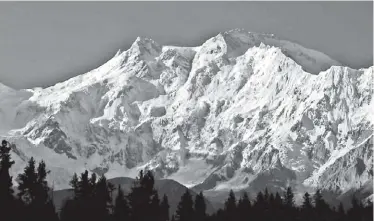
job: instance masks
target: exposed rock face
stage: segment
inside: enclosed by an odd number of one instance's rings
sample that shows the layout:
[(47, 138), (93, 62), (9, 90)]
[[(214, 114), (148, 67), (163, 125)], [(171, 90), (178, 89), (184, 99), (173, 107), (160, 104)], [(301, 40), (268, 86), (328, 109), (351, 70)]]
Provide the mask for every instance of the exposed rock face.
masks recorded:
[(139, 37), (129, 50), (119, 53), (99, 68), (51, 87), (17, 91), (4, 87), (0, 95), (0, 117), (3, 121), (0, 132), (4, 137), (17, 145), (17, 152), (12, 152), (17, 163), (12, 169), (13, 174), (20, 172), (28, 157), (43, 158), (52, 171), (49, 179), (54, 180), (56, 188), (66, 188), (72, 174), (87, 169), (104, 173), (109, 177), (126, 176), (134, 177), (140, 168), (154, 169), (158, 178), (174, 179), (187, 186), (203, 190), (260, 189), (266, 185), (278, 189), (292, 184), (298, 191), (318, 187), (345, 192), (353, 188), (359, 188), (373, 177), (373, 67), (357, 70), (345, 67), (323, 54), (277, 38), (271, 35), (249, 33), (241, 30), (233, 30), (209, 39), (200, 47), (190, 48), (161, 46), (149, 39)]

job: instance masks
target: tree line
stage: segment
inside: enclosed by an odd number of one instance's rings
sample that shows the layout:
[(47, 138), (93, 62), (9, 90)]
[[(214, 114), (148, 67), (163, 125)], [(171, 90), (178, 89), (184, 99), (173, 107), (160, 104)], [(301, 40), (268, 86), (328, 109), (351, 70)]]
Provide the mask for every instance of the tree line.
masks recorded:
[[(17, 179), (18, 185), (15, 192), (9, 171), (14, 163), (10, 155), (11, 147), (7, 141), (2, 141), (0, 148), (0, 219), (6, 221), (46, 220), (51, 221), (80, 221), (84, 220), (97, 221), (253, 221), (273, 221), (277, 220), (298, 221), (373, 221), (373, 205), (371, 201), (365, 206), (353, 196), (352, 207), (346, 211), (341, 203), (338, 208), (331, 207), (323, 198), (320, 189), (312, 196), (308, 193), (304, 194), (302, 206), (296, 206), (293, 192), (290, 186), (284, 193), (271, 193), (266, 189), (257, 193), (255, 199), (251, 200), (246, 192), (237, 200), (233, 191), (230, 192), (223, 208), (210, 215), (206, 212), (206, 200), (202, 192), (194, 197), (188, 189), (182, 196), (175, 213), (170, 217), (168, 197), (165, 195), (160, 198), (154, 185), (155, 181), (152, 171), (141, 171), (133, 183), (128, 194), (124, 193), (120, 185), (116, 187), (109, 183), (104, 175), (97, 177), (95, 173), (89, 174), (88, 170), (78, 175), (74, 174), (70, 182), (73, 193), (73, 197), (66, 199), (60, 211), (56, 211), (53, 201), (53, 191), (48, 185), (46, 178), (48, 174), (46, 164), (42, 161), (37, 164), (33, 158), (30, 159), (22, 174), (18, 175)], [(112, 199), (115, 191), (116, 197)]]

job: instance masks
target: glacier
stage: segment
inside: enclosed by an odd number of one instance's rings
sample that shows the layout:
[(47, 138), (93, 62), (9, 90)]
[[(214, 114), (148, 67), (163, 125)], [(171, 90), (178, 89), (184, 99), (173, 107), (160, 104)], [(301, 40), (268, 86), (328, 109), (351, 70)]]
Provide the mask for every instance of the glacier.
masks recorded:
[(105, 174), (108, 178), (121, 177), (135, 177), (140, 169), (152, 169), (158, 179), (173, 179), (188, 187), (206, 191), (244, 190), (261, 190), (265, 187), (279, 189), (291, 185), (299, 192), (320, 188), (343, 193), (372, 185), (373, 173), (373, 67), (358, 69), (346, 67), (322, 53), (279, 38), (271, 34), (250, 33), (240, 28), (218, 34), (197, 47), (163, 46), (148, 38), (138, 37), (128, 50), (119, 50), (112, 59), (94, 70), (49, 87), (17, 90), (0, 84), (0, 138), (13, 142), (12, 156), (16, 163), (10, 170), (13, 175), (20, 173), (30, 157), (45, 161), (50, 171), (48, 178), (56, 190), (67, 188), (73, 173), (87, 169), (98, 174)]

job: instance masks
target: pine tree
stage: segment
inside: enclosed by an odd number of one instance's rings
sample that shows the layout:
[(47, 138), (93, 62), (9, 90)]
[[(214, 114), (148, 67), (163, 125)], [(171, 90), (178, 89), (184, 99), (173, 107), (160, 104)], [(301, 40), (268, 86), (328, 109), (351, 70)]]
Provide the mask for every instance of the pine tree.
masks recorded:
[(256, 213), (263, 213), (263, 212), (265, 209), (266, 204), (263, 193), (261, 191), (257, 193), (256, 198), (254, 205), (254, 209), (256, 210)]
[(276, 204), (275, 197), (273, 193), (270, 193), (268, 205), (269, 209), (269, 220), (271, 221), (275, 220), (279, 220), (279, 217), (277, 215), (277, 208), (278, 208)]
[(275, 198), (275, 203), (280, 209), (282, 206), (282, 200), (280, 195), (277, 191), (276, 193)]
[(169, 211), (170, 205), (169, 207), (168, 197), (165, 195), (164, 194), (162, 201), (160, 205), (161, 215), (161, 221), (169, 221)]
[(103, 214), (102, 210), (98, 209), (97, 207), (103, 208), (98, 205), (97, 198), (95, 198), (96, 194), (96, 184), (92, 181), (96, 181), (96, 175), (92, 175), (90, 180), (88, 170), (86, 170), (78, 177), (75, 173), (69, 184), (73, 187), (74, 195), (73, 199), (68, 200), (65, 202), (61, 212), (61, 220), (67, 221), (88, 220), (92, 220), (92, 221), (96, 220), (101, 216), (97, 214)]
[(83, 213), (82, 209), (81, 211), (81, 206), (79, 201), (81, 201), (81, 198), (80, 181), (77, 174), (75, 172), (70, 182), (70, 186), (71, 186), (73, 190), (74, 196), (72, 199), (68, 199), (64, 200), (63, 205), (60, 212), (60, 220), (63, 221), (77, 221), (80, 219), (79, 214)]
[(113, 193), (115, 190), (116, 189), (114, 184), (110, 182), (107, 182), (108, 190), (111, 201), (109, 204), (110, 213), (113, 214), (114, 207), (113, 194)]
[(47, 174), (50, 172), (47, 172), (46, 167), (46, 165), (44, 161), (41, 161), (38, 166), (37, 171), (37, 183), (35, 192), (36, 192), (38, 203), (43, 204), (45, 204), (49, 199), (49, 193), (50, 189), (46, 180)]
[(286, 215), (285, 210), (283, 203), (283, 201), (279, 193), (277, 191), (274, 198), (274, 204), (272, 206), (272, 211), (273, 209), (272, 216), (272, 217), (276, 217), (276, 220), (280, 220), (284, 219), (285, 215)]
[(314, 195), (314, 201), (315, 207), (318, 212), (327, 212), (325, 211), (329, 209), (329, 207), (328, 205), (323, 198), (322, 194), (320, 189), (317, 189)]
[(23, 200), (26, 204), (29, 204), (34, 201), (34, 200), (36, 196), (36, 191), (37, 175), (35, 167), (35, 161), (33, 157), (30, 157), (32, 158), (28, 161), (28, 165), (24, 168), (24, 173), (18, 176), (19, 182), (18, 191), (19, 189), (18, 197)]
[(269, 198), (270, 196), (267, 188), (266, 186), (264, 193), (264, 199), (267, 204), (269, 202)]
[(187, 189), (185, 193), (182, 195), (181, 200), (177, 206), (176, 217), (175, 217), (177, 221), (192, 221), (194, 217), (193, 200), (191, 195), (188, 189)]
[(2, 219), (7, 221), (15, 218), (12, 216), (12, 212), (15, 208), (15, 200), (13, 194), (14, 192), (12, 186), (13, 186), (12, 179), (12, 178), (9, 173), (9, 170), (14, 163), (15, 162), (11, 160), (10, 152), (11, 148), (9, 147), (8, 146), (8, 142), (4, 140), (3, 140), (0, 147), (0, 215)]
[(154, 214), (152, 214), (153, 209), (152, 208), (152, 199), (156, 200), (154, 197), (157, 192), (154, 187), (154, 178), (152, 173), (148, 170), (144, 175), (143, 171), (140, 171), (138, 176), (134, 182), (130, 192), (127, 196), (130, 208), (131, 213), (130, 214), (132, 221), (137, 221), (150, 220), (154, 219)]
[(323, 198), (322, 194), (320, 189), (317, 189), (315, 194), (314, 195), (314, 201), (316, 214), (318, 214), (318, 216), (321, 221), (325, 220), (329, 220), (330, 219), (331, 211), (329, 206), (325, 201)]
[(240, 218), (240, 220), (247, 220), (250, 216), (251, 207), (251, 203), (248, 196), (246, 192), (245, 191), (240, 199), (239, 198), (238, 205), (238, 215)]
[(269, 204), (271, 209), (275, 207), (275, 197), (273, 193), (271, 193), (269, 199)]
[(9, 170), (11, 167), (15, 162), (11, 160), (10, 152), (11, 148), (9, 147), (8, 146), (8, 142), (4, 140), (3, 140), (1, 145), (0, 148), (0, 194), (2, 199), (13, 199), (13, 192), (14, 192), (12, 188), (13, 184), (12, 183), (12, 178), (9, 173)]
[(200, 192), (197, 196), (196, 194), (194, 207), (195, 211), (195, 216), (194, 220), (199, 221), (204, 221), (206, 218), (206, 205), (204, 196), (202, 192)]
[(294, 206), (294, 195), (292, 191), (292, 188), (290, 187), (288, 187), (285, 193), (284, 198), (284, 205), (288, 208), (293, 208)]
[(74, 197), (78, 197), (79, 193), (79, 187), (78, 185), (79, 181), (78, 177), (76, 173), (74, 173), (74, 174), (69, 184), (70, 184), (70, 185), (73, 189), (74, 193)]
[(311, 195), (307, 192), (306, 192), (303, 197), (304, 201), (303, 200), (302, 208), (305, 210), (311, 210), (313, 207), (310, 196)]
[(96, 175), (94, 176), (90, 176), (92, 177), (90, 178), (95, 177), (93, 180), (92, 178), (91, 188), (94, 189), (93, 194), (93, 207), (94, 211), (93, 213), (95, 214), (94, 219), (98, 221), (106, 220), (109, 218), (110, 210), (109, 212), (110, 205), (112, 201), (109, 191), (109, 188), (107, 180), (105, 176), (103, 175), (100, 177), (97, 183), (95, 183), (96, 179)]
[(272, 215), (270, 212), (270, 196), (267, 188), (266, 186), (264, 193), (264, 220), (269, 220), (271, 219), (271, 215)]
[(158, 194), (158, 192), (154, 192), (156, 193), (151, 197), (151, 202), (150, 213), (149, 213), (153, 218), (153, 220), (161, 221), (161, 216), (162, 218), (161, 211), (160, 202)]
[(303, 202), (301, 208), (302, 216), (303, 220), (313, 220), (312, 214), (313, 208), (312, 202), (310, 196), (311, 195), (307, 192), (306, 192), (303, 197)]
[[(77, 196), (75, 196), (79, 199), (83, 199), (88, 200), (92, 194), (93, 187), (92, 182), (92, 177), (90, 181), (89, 176), (89, 174), (87, 170), (85, 170), (84, 173), (81, 174), (79, 182), (77, 183), (78, 189)], [(92, 176), (95, 177), (95, 175)]]
[(97, 183), (97, 177), (95, 173), (92, 173), (90, 178), (88, 182), (88, 191), (90, 194), (94, 194), (95, 189), (97, 184), (96, 181)]
[(52, 200), (49, 195), (50, 190), (51, 190), (48, 185), (46, 178), (49, 171), (46, 170), (46, 165), (44, 161), (41, 161), (38, 166), (37, 171), (37, 178), (36, 191), (35, 189), (36, 194), (35, 203), (36, 207), (40, 209), (40, 214), (36, 215), (42, 220), (48, 220), (52, 221), (54, 220), (58, 220), (58, 216), (55, 210), (55, 207)]
[(129, 207), (123, 191), (122, 190), (120, 185), (118, 185), (118, 193), (116, 198), (114, 207), (113, 216), (115, 221), (124, 221), (129, 220)]
[(224, 206), (225, 216), (227, 220), (237, 220), (237, 207), (236, 198), (234, 193), (231, 189), (229, 195), (229, 196), (226, 201)]
[(25, 203), (26, 207), (25, 215), (30, 219), (35, 220), (59, 220), (55, 210), (52, 200), (49, 196), (50, 189), (46, 180), (47, 175), (48, 173), (44, 161), (40, 162), (36, 171), (35, 165), (35, 161), (32, 157), (28, 163), (24, 170), (24, 173), (19, 175), (19, 184), (18, 189), (19, 191), (18, 195), (21, 200)]

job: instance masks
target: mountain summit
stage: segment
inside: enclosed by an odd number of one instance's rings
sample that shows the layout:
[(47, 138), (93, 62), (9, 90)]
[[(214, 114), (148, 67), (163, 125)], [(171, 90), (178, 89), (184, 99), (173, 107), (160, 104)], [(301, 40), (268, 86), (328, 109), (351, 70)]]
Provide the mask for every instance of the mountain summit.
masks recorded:
[(88, 169), (99, 174), (105, 173), (108, 178), (123, 176), (134, 177), (141, 168), (152, 169), (158, 178), (173, 179), (189, 187), (209, 191), (252, 189), (257, 190), (265, 187), (279, 189), (291, 185), (298, 191), (318, 187), (343, 193), (368, 186), (373, 178), (373, 90), (373, 67), (357, 70), (345, 67), (324, 54), (278, 38), (273, 35), (252, 33), (237, 29), (219, 34), (198, 47), (161, 46), (149, 38), (137, 38), (128, 51), (120, 51), (110, 60), (96, 69), (47, 88), (38, 88), (19, 91), (8, 89), (0, 94), (0, 136), (17, 145), (12, 154), (17, 164), (11, 169), (13, 174), (19, 173), (29, 158), (44, 159), (52, 172), (49, 177), (57, 189), (66, 188), (73, 173)]

